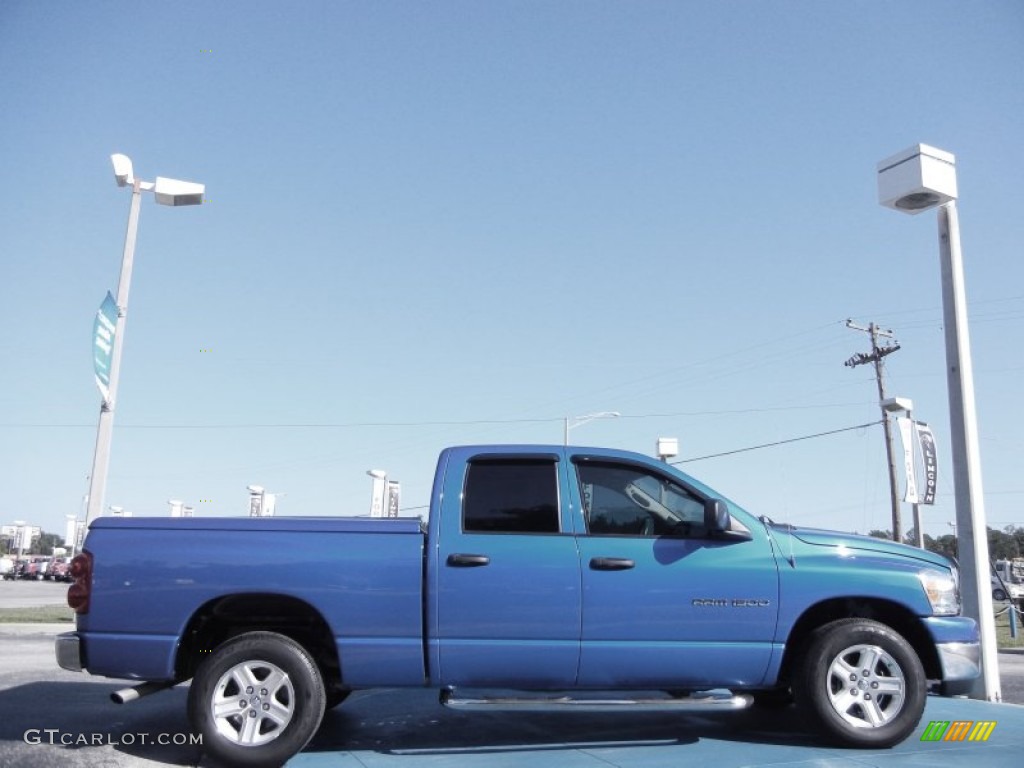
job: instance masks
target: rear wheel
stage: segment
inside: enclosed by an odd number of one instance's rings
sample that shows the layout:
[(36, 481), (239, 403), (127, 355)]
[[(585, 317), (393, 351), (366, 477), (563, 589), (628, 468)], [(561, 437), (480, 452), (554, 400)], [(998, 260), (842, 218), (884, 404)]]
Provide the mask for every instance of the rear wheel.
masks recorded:
[(317, 731), (324, 712), (325, 692), (318, 666), (303, 647), (288, 637), (271, 632), (249, 632), (231, 639), (216, 649), (197, 669), (189, 691), (188, 708), (191, 724), (202, 736), (204, 749), (222, 763), (231, 766), (279, 766), (303, 748)]
[(993, 599), (996, 601), (1005, 601), (1007, 596), (1005, 592), (1001, 588), (997, 588), (993, 590)]
[(797, 700), (824, 731), (844, 744), (860, 747), (889, 747), (905, 739), (917, 726), (924, 710), (927, 682), (922, 665), (914, 650), (904, 638), (888, 626), (867, 619), (843, 619), (818, 628), (810, 637), (804, 664), (794, 683), (794, 690)]

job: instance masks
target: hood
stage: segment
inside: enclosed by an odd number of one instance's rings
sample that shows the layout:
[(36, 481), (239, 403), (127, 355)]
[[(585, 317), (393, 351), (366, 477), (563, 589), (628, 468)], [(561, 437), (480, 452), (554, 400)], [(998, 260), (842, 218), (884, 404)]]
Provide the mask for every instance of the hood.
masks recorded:
[(833, 547), (844, 547), (856, 551), (865, 551), (913, 559), (942, 568), (952, 568), (956, 565), (946, 556), (900, 543), (862, 535), (825, 530), (774, 525), (775, 532), (786, 532), (803, 542), (814, 546)]

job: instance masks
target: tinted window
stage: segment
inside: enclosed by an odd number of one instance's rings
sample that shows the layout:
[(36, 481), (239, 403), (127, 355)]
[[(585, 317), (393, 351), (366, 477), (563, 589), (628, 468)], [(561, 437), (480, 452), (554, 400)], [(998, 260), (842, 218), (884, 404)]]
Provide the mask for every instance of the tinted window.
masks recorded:
[(469, 532), (558, 533), (559, 527), (556, 463), (549, 460), (492, 460), (472, 462), (469, 467), (463, 501), (463, 529)]
[(703, 525), (703, 502), (685, 488), (667, 478), (636, 466), (607, 463), (580, 462), (577, 467), (583, 506), (589, 532), (593, 534), (643, 535), (690, 535)]

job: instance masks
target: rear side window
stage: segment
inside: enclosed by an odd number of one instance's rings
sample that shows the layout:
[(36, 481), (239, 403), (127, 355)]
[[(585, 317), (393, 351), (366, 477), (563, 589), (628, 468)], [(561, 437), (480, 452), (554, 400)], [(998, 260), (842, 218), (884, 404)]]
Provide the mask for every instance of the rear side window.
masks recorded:
[(538, 459), (501, 459), (474, 461), (470, 464), (463, 499), (463, 530), (467, 532), (498, 533), (559, 533), (559, 517), (556, 463), (550, 460)]

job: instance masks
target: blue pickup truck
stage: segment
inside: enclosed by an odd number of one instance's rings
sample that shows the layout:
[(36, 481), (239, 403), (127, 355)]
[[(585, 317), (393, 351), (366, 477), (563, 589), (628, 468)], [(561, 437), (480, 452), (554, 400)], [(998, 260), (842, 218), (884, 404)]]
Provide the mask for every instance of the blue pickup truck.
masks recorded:
[(878, 748), (899, 743), (917, 727), (929, 688), (947, 695), (965, 691), (979, 672), (979, 639), (974, 621), (960, 616), (957, 567), (945, 557), (892, 542), (783, 525), (755, 516), (675, 468), (639, 454), (616, 450), (555, 446), (474, 446), (444, 449), (438, 461), (428, 520), (353, 518), (103, 518), (92, 523), (82, 554), (75, 559), (68, 601), (77, 613), (76, 630), (57, 637), (56, 654), (61, 668), (141, 682), (113, 695), (122, 702), (189, 679), (188, 715), (207, 752), (224, 765), (279, 765), (304, 747), (319, 727), (325, 709), (340, 704), (351, 691), (376, 687), (435, 687), (446, 705), (463, 709), (720, 710), (795, 702), (824, 733), (847, 745)]

